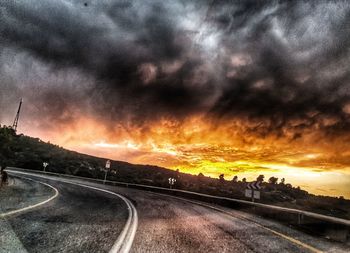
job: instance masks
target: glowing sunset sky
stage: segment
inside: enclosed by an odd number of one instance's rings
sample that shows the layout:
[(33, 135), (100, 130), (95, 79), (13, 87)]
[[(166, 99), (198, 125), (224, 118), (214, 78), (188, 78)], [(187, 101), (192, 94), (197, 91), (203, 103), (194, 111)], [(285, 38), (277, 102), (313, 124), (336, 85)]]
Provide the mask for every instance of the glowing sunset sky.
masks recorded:
[(195, 174), (202, 173), (216, 178), (222, 172), (228, 180), (235, 175), (252, 180), (259, 175), (285, 177), (286, 181), (316, 194), (350, 197), (350, 4), (346, 1), (200, 1), (141, 0), (137, 1), (104, 0), (96, 1), (50, 0), (24, 1), (5, 1), (0, 3), (0, 124), (12, 124), (20, 97), (24, 102), (19, 131), (70, 149), (94, 155), (143, 164), (153, 164)]

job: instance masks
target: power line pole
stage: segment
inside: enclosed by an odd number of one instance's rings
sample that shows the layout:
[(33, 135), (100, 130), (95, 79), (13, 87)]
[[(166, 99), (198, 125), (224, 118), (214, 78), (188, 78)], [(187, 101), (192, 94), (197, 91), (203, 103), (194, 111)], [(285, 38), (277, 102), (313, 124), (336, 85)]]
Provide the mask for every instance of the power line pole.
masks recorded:
[(23, 100), (22, 102), (22, 98), (21, 98), (18, 109), (16, 116), (14, 120), (12, 128), (16, 131), (17, 129), (19, 118), (21, 108)]

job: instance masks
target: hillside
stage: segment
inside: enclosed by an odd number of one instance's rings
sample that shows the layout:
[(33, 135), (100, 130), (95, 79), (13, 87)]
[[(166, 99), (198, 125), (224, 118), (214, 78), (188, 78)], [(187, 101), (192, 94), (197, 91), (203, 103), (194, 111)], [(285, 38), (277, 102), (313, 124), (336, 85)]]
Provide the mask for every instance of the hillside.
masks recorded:
[[(0, 166), (17, 167), (28, 169), (39, 170), (43, 170), (43, 162), (50, 163), (46, 169), (48, 171), (80, 176), (103, 179), (106, 159), (83, 154), (76, 152), (67, 150), (54, 144), (44, 142), (39, 139), (23, 135), (18, 135), (9, 127), (4, 126), (0, 128)], [(183, 173), (156, 166), (146, 165), (137, 165), (119, 161), (112, 161), (111, 165), (111, 169), (108, 175), (108, 180), (116, 180), (124, 182), (144, 184), (154, 186), (169, 187), (168, 180), (169, 177), (175, 177), (177, 180), (175, 188), (234, 198), (245, 199), (243, 194), (246, 187), (246, 183), (240, 181), (236, 182), (232, 181), (228, 181), (223, 178), (218, 179), (206, 177), (200, 173), (198, 176)], [(264, 182), (261, 198), (261, 202), (265, 203), (306, 210), (333, 216), (350, 219), (350, 200), (339, 198), (319, 196), (312, 195), (298, 187), (294, 187), (289, 184), (281, 184)]]

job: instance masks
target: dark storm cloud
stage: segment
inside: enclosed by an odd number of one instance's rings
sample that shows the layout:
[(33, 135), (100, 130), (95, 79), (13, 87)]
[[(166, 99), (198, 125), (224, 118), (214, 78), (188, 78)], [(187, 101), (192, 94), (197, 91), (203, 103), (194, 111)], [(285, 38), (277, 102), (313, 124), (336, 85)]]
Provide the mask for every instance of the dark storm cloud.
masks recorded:
[[(253, 11), (249, 11), (250, 3), (232, 15), (243, 21), (238, 23), (244, 29), (249, 28), (243, 40), (239, 38), (237, 43), (244, 44), (243, 48), (252, 58), (252, 64), (245, 65), (242, 77), (238, 73), (235, 77), (227, 79), (228, 85), (223, 89), (223, 93), (212, 110), (213, 114), (219, 114), (225, 117), (243, 114), (251, 118), (265, 119), (269, 122), (252, 130), (261, 132), (282, 131), (282, 127), (288, 125), (295, 131), (314, 126), (330, 131), (349, 130), (349, 111), (345, 108), (349, 102), (350, 75), (348, 70), (350, 41), (349, 33), (350, 29), (350, 15), (349, 4), (343, 1), (333, 2), (305, 2), (299, 1), (291, 4), (283, 3), (263, 7), (259, 6)], [(249, 25), (250, 22), (257, 22), (253, 25)]]
[[(86, 87), (81, 84), (82, 94), (75, 95), (61, 83), (59, 87), (46, 86), (47, 95), (41, 97), (47, 107), (52, 113), (61, 115), (72, 104), (79, 107), (77, 100), (84, 100), (89, 113), (115, 121), (125, 120), (139, 123), (164, 117), (180, 119), (198, 113), (208, 113), (210, 118), (231, 119), (238, 117), (262, 121), (250, 129), (263, 135), (273, 131), (281, 135), (286, 127), (295, 131), (294, 139), (299, 137), (303, 129), (311, 128), (324, 129), (328, 131), (349, 130), (350, 100), (349, 50), (350, 46), (350, 4), (345, 1), (200, 1), (194, 2), (180, 1), (5, 1), (0, 4), (0, 44), (3, 50), (9, 48), (17, 53), (29, 53), (34, 60), (50, 64), (52, 71), (77, 69), (82, 76), (86, 75), (94, 79), (96, 84)], [(62, 95), (59, 103), (45, 103), (52, 100), (52, 91)], [(3, 80), (1, 86), (8, 85)]]

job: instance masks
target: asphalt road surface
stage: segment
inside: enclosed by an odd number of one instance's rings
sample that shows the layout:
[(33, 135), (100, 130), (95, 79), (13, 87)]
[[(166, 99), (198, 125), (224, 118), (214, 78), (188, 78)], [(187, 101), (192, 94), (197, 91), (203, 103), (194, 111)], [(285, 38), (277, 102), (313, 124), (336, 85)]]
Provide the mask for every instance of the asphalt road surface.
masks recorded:
[(12, 178), (9, 181), (8, 186), (1, 188), (0, 193), (0, 214), (7, 214), (13, 211), (24, 208), (30, 205), (44, 201), (54, 195), (55, 191), (46, 185), (40, 183), (35, 181), (25, 179), (17, 178)]
[[(11, 230), (12, 236), (3, 243), (11, 243), (16, 250), (12, 252), (20, 251), (35, 252), (108, 252), (113, 246), (116, 240), (122, 231), (128, 218), (128, 210), (126, 205), (122, 199), (110, 194), (79, 186), (51, 180), (46, 180), (40, 179), (40, 181), (46, 182), (58, 190), (59, 194), (57, 198), (40, 207), (5, 218), (7, 228)], [(12, 239), (15, 242), (7, 242)], [(6, 251), (9, 250), (7, 246)]]
[[(125, 239), (131, 246), (130, 252), (261, 252), (265, 253), (272, 252), (349, 252), (349, 245), (329, 241), (311, 236), (277, 223), (230, 209), (140, 190), (109, 186), (78, 180), (67, 181), (83, 184), (117, 193), (129, 199), (136, 208), (138, 219), (133, 224), (137, 233)], [(41, 177), (25, 175), (29, 177), (47, 183), (55, 187), (59, 192), (59, 196), (43, 206), (15, 216), (5, 218), (12, 232), (16, 236), (27, 252), (107, 252), (111, 250), (130, 219), (130, 207), (120, 198), (109, 193), (63, 182), (55, 181), (59, 178), (48, 176)], [(118, 252), (129, 252), (126, 250)]]

